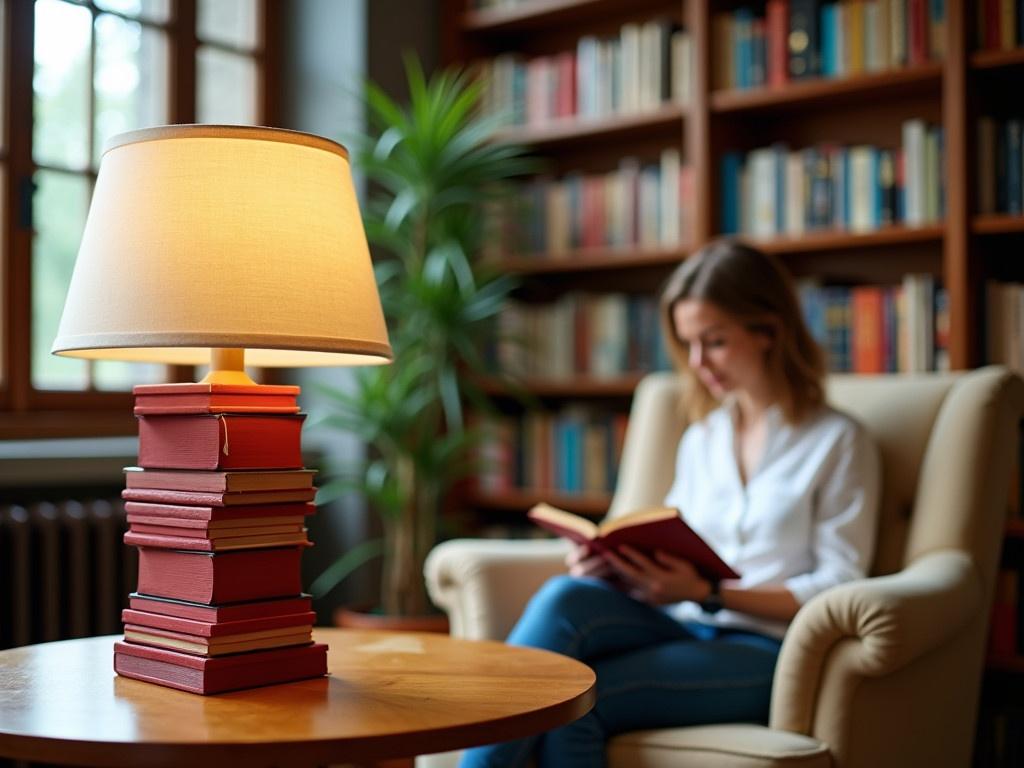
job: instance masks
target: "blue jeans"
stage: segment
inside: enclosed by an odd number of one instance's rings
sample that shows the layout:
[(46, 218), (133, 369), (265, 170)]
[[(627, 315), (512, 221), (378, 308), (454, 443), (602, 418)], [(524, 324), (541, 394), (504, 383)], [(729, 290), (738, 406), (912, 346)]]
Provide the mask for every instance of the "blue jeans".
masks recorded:
[(703, 624), (678, 622), (661, 610), (631, 598), (601, 580), (558, 576), (547, 582), (531, 600), (508, 639), (509, 644), (547, 649), (581, 660), (595, 669), (597, 698), (594, 710), (575, 722), (542, 735), (467, 750), (461, 768), (521, 766), (533, 756), (539, 767), (592, 768), (605, 765), (605, 741), (618, 733), (641, 729), (728, 722), (767, 722), (772, 678), (781, 640), (750, 632), (720, 629)]

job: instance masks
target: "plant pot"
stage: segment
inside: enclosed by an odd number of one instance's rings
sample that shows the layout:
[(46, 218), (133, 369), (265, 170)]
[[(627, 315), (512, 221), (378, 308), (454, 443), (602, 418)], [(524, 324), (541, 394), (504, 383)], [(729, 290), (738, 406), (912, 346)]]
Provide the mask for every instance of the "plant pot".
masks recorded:
[(375, 613), (365, 609), (340, 607), (334, 611), (333, 618), (335, 626), (343, 628), (412, 632), (432, 632), (446, 634), (450, 631), (447, 616), (441, 613), (417, 616), (406, 616)]

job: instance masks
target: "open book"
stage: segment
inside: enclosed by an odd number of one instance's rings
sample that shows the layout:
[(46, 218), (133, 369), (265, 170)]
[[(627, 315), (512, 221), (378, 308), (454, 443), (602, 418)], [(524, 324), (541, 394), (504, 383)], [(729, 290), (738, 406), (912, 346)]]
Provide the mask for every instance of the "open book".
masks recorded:
[(657, 508), (635, 512), (599, 524), (575, 514), (542, 503), (532, 507), (527, 517), (551, 532), (587, 547), (597, 554), (626, 544), (650, 556), (656, 550), (687, 560), (706, 578), (718, 580), (739, 578), (739, 574), (723, 561), (705, 541), (683, 521), (678, 510), (671, 508)]

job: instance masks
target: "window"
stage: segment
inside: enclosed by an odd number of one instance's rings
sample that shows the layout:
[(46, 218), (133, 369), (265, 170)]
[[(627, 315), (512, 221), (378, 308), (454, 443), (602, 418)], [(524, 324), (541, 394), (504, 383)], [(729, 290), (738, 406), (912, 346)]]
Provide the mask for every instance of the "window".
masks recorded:
[(131, 432), (129, 392), (132, 384), (190, 377), (190, 372), (160, 366), (57, 358), (48, 353), (58, 325), (103, 148), (110, 137), (125, 130), (176, 122), (270, 124), (266, 31), (272, 2), (257, 0), (0, 0), (0, 125), (0, 211), (4, 235), (0, 243), (5, 265), (0, 302), (4, 320), (0, 341), (0, 438)]

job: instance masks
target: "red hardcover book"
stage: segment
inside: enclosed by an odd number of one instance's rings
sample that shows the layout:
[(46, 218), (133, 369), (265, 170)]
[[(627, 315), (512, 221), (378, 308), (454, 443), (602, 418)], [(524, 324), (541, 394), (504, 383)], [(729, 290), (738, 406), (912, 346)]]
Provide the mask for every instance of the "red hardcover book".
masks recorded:
[(115, 642), (114, 669), (120, 675), (204, 695), (323, 676), (327, 673), (327, 645), (318, 644), (216, 657), (202, 657), (129, 643)]
[(204, 637), (224, 637), (285, 628), (312, 627), (317, 615), (311, 611), (226, 622), (201, 621), (128, 608), (122, 611), (122, 623)]
[(297, 398), (301, 388), (290, 385), (251, 385), (245, 386), (216, 384), (182, 383), (176, 384), (138, 385), (133, 388), (136, 415), (190, 413), (233, 413), (237, 412), (284, 413), (298, 413)]
[(312, 626), (284, 628), (254, 632), (230, 637), (212, 638), (139, 625), (126, 624), (124, 628), (124, 641), (201, 656), (219, 656), (300, 645), (308, 645), (312, 640)]
[(188, 536), (156, 534), (133, 530), (126, 532), (123, 537), (124, 543), (129, 546), (158, 548), (196, 552), (222, 552), (271, 547), (309, 545), (305, 527), (298, 530), (285, 533), (247, 534), (212, 538)]
[(122, 498), (130, 502), (143, 502), (170, 505), (194, 506), (198, 508), (214, 507), (219, 508), (227, 507), (240, 508), (255, 505), (272, 505), (277, 506), (285, 503), (310, 502), (315, 498), (316, 488), (273, 491), (209, 492), (139, 488), (127, 488), (121, 492)]
[(161, 535), (176, 535), (197, 537), (216, 538), (220, 536), (251, 535), (292, 532), (302, 528), (305, 518), (301, 516), (278, 517), (266, 516), (234, 521), (230, 520), (213, 522), (190, 519), (179, 519), (163, 517), (152, 517), (133, 514), (127, 514), (127, 521), (132, 531)]
[(139, 416), (139, 466), (147, 468), (214, 470), (219, 469), (297, 469), (302, 467), (301, 446), (301, 429), (305, 414), (191, 414), (181, 415)]
[(129, 595), (129, 607), (135, 611), (174, 617), (217, 625), (289, 615), (310, 613), (311, 609), (311, 597), (308, 595), (216, 605), (203, 604), (142, 594), (135, 592)]
[(690, 561), (697, 570), (708, 577), (719, 579), (737, 579), (740, 575), (726, 564), (697, 533), (685, 523), (676, 509), (660, 508), (638, 512), (597, 525), (593, 521), (542, 503), (534, 506), (527, 516), (539, 525), (556, 534), (588, 547), (597, 554), (626, 545), (647, 553), (659, 550)]
[(130, 489), (150, 489), (208, 493), (254, 492), (311, 489), (315, 470), (219, 470), (215, 471), (159, 469), (144, 469), (140, 467), (125, 467), (126, 487)]
[(908, 64), (913, 65), (921, 65), (927, 63), (929, 58), (929, 49), (928, 45), (929, 35), (928, 0), (908, 0), (907, 14), (908, 34)]
[(138, 591), (146, 594), (208, 604), (257, 600), (301, 594), (300, 559), (304, 547), (298, 546), (243, 550), (235, 552), (214, 553), (182, 551), (144, 546), (139, 549)]
[(186, 521), (194, 521), (198, 527), (212, 527), (223, 525), (257, 524), (260, 519), (269, 518), (291, 518), (311, 515), (315, 513), (315, 505), (308, 503), (292, 503), (268, 505), (237, 506), (229, 508), (213, 506), (196, 506), (128, 501), (124, 506), (128, 516), (174, 520), (174, 522), (160, 524), (186, 525)]
[(860, 374), (885, 372), (885, 352), (883, 332), (884, 316), (884, 302), (883, 291), (880, 287), (868, 286), (858, 286), (853, 289), (851, 298), (853, 315), (852, 330), (853, 363), (855, 372)]
[(789, 0), (768, 0), (766, 4), (766, 53), (767, 81), (769, 86), (778, 87), (785, 85), (788, 80), (788, 66)]

